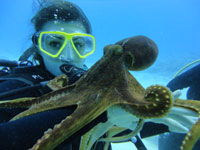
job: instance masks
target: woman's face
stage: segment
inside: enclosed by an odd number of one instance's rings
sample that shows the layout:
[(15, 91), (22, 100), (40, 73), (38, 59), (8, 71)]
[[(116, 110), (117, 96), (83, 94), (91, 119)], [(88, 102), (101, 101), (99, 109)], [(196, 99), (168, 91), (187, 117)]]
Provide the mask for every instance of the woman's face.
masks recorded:
[[(80, 68), (83, 68), (84, 63), (85, 59), (80, 58), (76, 52), (75, 51), (70, 41), (71, 40), (68, 40), (64, 48), (57, 58), (54, 58), (42, 52), (40, 52), (44, 62), (46, 69), (54, 75), (57, 76), (63, 74), (60, 69), (60, 66), (65, 63), (68, 62)], [(49, 21), (43, 26), (42, 31), (59, 31), (67, 33), (86, 33), (86, 30), (82, 24), (78, 22), (71, 22), (65, 23), (67, 22), (61, 22)], [(46, 44), (49, 49), (56, 49), (57, 44), (55, 40), (55, 42), (51, 42), (45, 41), (47, 42)]]

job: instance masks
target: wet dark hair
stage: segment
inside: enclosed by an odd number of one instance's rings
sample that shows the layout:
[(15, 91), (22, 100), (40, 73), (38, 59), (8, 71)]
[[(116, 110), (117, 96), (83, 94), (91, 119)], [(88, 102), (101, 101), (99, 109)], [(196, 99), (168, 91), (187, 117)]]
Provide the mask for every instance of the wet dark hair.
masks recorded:
[[(31, 20), (31, 21), (33, 24), (36, 32), (40, 31), (47, 22), (52, 21), (63, 21), (65, 22), (76, 21), (85, 27), (87, 33), (91, 34), (91, 27), (90, 23), (88, 19), (80, 8), (76, 5), (70, 2), (63, 0), (37, 0), (39, 6), (38, 10)], [(38, 51), (38, 48), (33, 45), (25, 51), (19, 59), (20, 61), (24, 61), (29, 59), (30, 55), (35, 62), (35, 60), (39, 61), (40, 64), (44, 66), (44, 64), (41, 56)]]
[(48, 21), (55, 20), (53, 21), (60, 20), (65, 22), (72, 21), (77, 21), (81, 23), (85, 28), (87, 32), (87, 33), (91, 33), (91, 26), (89, 21), (81, 9), (76, 5), (70, 2), (64, 1), (65, 0), (61, 0), (59, 1), (55, 1), (55, 3), (54, 4), (50, 4), (50, 6), (47, 6), (39, 10), (36, 14), (32, 19), (31, 21), (34, 25), (36, 31), (40, 31), (46, 22), (47, 23)]

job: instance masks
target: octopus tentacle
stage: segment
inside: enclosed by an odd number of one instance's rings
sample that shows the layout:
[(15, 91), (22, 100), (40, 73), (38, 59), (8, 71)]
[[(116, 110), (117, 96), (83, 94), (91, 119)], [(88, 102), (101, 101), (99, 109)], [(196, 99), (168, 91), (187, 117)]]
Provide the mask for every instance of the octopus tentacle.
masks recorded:
[(182, 150), (192, 150), (192, 148), (200, 137), (200, 119), (198, 119), (198, 120), (193, 126), (189, 132), (187, 134), (184, 139), (180, 148)]
[(71, 90), (74, 86), (74, 85), (66, 87), (60, 89), (56, 91), (53, 91), (49, 93), (37, 98), (33, 97), (18, 98), (18, 99), (2, 101), (0, 103), (0, 108), (29, 108), (31, 106), (35, 106), (33, 105), (38, 104), (44, 102), (53, 100), (55, 101), (57, 99), (65, 97)]
[[(110, 138), (128, 129), (125, 128), (122, 128), (115, 126), (113, 126), (106, 134), (107, 137)], [(105, 142), (104, 149), (104, 150), (108, 150), (109, 148), (110, 142)]]
[(92, 136), (93, 132), (95, 129), (95, 127), (93, 128), (81, 137), (81, 141), (80, 148), (78, 149), (82, 150), (86, 150), (87, 148), (87, 146)]
[[(67, 138), (72, 135), (72, 134), (83, 126), (83, 121), (81, 125), (80, 123), (79, 125), (80, 121), (74, 121), (77, 119), (77, 115), (78, 115), (77, 112), (73, 112), (71, 116), (66, 117), (66, 119), (65, 119), (60, 123), (56, 125), (55, 125), (53, 129), (46, 132), (44, 134), (41, 139), (40, 138), (37, 142), (30, 150), (40, 150), (45, 149), (52, 150), (58, 145), (63, 142), (65, 138)], [(75, 124), (78, 129), (74, 129), (73, 126), (75, 126)], [(80, 116), (78, 116), (80, 118), (82, 117)], [(85, 116), (84, 119), (86, 119)]]
[(109, 142), (120, 142), (128, 140), (135, 136), (139, 133), (142, 128), (144, 123), (144, 119), (140, 119), (138, 123), (136, 128), (130, 133), (129, 134), (117, 137), (113, 137), (109, 138), (110, 137), (106, 138), (102, 138), (98, 140), (100, 141)]
[[(165, 116), (169, 111), (172, 106), (173, 102), (173, 97), (171, 92), (167, 87), (158, 85), (153, 85), (146, 89), (144, 94), (144, 98), (138, 102), (136, 101), (133, 103), (132, 104), (130, 103), (127, 105), (122, 104), (121, 106), (127, 111), (139, 118), (157, 118)], [(126, 95), (128, 95), (127, 93)]]
[(37, 103), (39, 103), (37, 99), (38, 98), (32, 97), (27, 97), (23, 98), (20, 98), (12, 100), (0, 101), (0, 108), (28, 108), (34, 104)]
[[(149, 102), (152, 102), (152, 104), (150, 104), (149, 108), (146, 108), (151, 111), (150, 117), (162, 117), (166, 115), (169, 111), (173, 104), (173, 96), (171, 92), (167, 87), (158, 85), (153, 85), (151, 86), (145, 90), (145, 100)], [(151, 110), (152, 108), (152, 112)]]
[(110, 145), (109, 144), (111, 143), (107, 142), (106, 142), (104, 146), (104, 150), (108, 150)]
[(117, 127), (118, 126), (113, 126), (107, 133), (108, 137), (112, 137), (128, 129), (125, 128)]
[[(111, 138), (109, 135), (107, 138), (102, 138), (98, 140), (97, 139), (103, 135), (106, 130), (108, 130), (107, 133), (109, 133), (112, 128), (110, 129), (111, 125), (113, 125), (108, 122), (104, 123), (101, 123), (96, 126), (89, 131), (83, 136), (82, 135), (80, 150), (90, 150), (93, 145), (95, 142), (96, 141), (102, 141), (107, 143), (114, 142), (120, 142), (128, 140), (138, 134), (138, 133), (141, 129), (144, 123), (144, 120), (142, 119), (140, 119), (138, 123), (136, 128), (130, 133), (126, 135), (116, 137), (112, 137), (119, 133), (118, 130), (113, 131), (116, 133), (110, 133), (112, 134)], [(124, 129), (119, 128), (120, 132), (124, 131), (126, 129), (122, 128)], [(108, 148), (107, 149), (105, 145), (104, 150), (107, 150)]]
[(177, 106), (184, 107), (195, 111), (200, 114), (200, 101), (196, 100), (188, 100), (176, 99), (174, 105)]
[[(72, 135), (90, 122), (106, 110), (107, 109), (106, 105), (107, 106), (109, 107), (109, 103), (105, 103), (105, 105), (103, 104), (104, 109), (102, 109), (102, 103), (98, 103), (92, 102), (89, 104), (78, 106), (74, 112), (60, 123), (61, 124), (56, 125), (53, 129), (48, 131), (49, 132), (45, 132), (44, 136), (40, 139), (37, 142), (31, 149), (32, 150), (40, 150), (44, 149), (53, 150), (54, 148)], [(89, 109), (92, 108), (94, 109)]]
[[(47, 97), (47, 95), (39, 98), (33, 97), (17, 98), (19, 99), (10, 100), (0, 101), (0, 108), (28, 108), (33, 105), (36, 104), (37, 104), (43, 101), (49, 100), (49, 96), (53, 97), (53, 94), (48, 95)], [(60, 76), (59, 76), (51, 80), (47, 83), (47, 86), (51, 89), (55, 91), (56, 90), (58, 90), (62, 88), (67, 85), (69, 81), (68, 82), (68, 77), (66, 75), (62, 75)]]
[[(83, 140), (84, 141), (88, 143), (84, 143), (87, 144), (83, 147), (81, 148), (84, 148), (79, 150), (91, 150), (92, 147), (95, 142), (102, 136), (111, 128), (112, 128), (113, 124), (112, 122), (107, 121), (103, 123), (100, 123), (93, 128), (91, 128), (93, 129), (87, 132), (89, 133), (85, 133), (87, 134), (83, 136), (81, 140), (81, 145)], [(87, 139), (88, 139), (88, 141), (84, 140)]]
[(176, 106), (184, 107), (195, 111), (199, 114), (199, 118), (198, 120), (193, 126), (187, 134), (184, 139), (180, 148), (182, 150), (192, 150), (192, 148), (197, 141), (200, 137), (200, 103), (199, 101), (191, 100), (185, 100), (177, 99), (176, 98), (174, 106), (175, 105)]
[(69, 80), (67, 76), (65, 75), (61, 75), (51, 80), (47, 83), (47, 86), (51, 89), (55, 91), (56, 90), (58, 90), (68, 85), (69, 84)]
[[(59, 94), (54, 97), (51, 97), (50, 100), (41, 102), (40, 105), (36, 104), (31, 106), (28, 110), (25, 111), (20, 113), (10, 120), (15, 120), (28, 116), (42, 112), (50, 110), (55, 109), (61, 108), (69, 106), (78, 105), (75, 103), (79, 100), (73, 99), (73, 101), (69, 101), (73, 98), (68, 98), (70, 100), (66, 101), (63, 105), (56, 105), (57, 101), (53, 100), (56, 99), (60, 99), (58, 98), (62, 99), (63, 97), (62, 93), (60, 96)], [(65, 98), (67, 98), (67, 97), (65, 94)]]

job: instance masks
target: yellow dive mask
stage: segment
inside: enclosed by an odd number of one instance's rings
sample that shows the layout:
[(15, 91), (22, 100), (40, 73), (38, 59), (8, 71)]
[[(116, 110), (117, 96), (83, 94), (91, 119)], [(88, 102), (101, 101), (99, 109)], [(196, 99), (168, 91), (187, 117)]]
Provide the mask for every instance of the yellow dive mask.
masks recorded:
[(46, 31), (42, 32), (36, 32), (32, 38), (33, 42), (33, 43), (37, 45), (41, 51), (50, 56), (56, 59), (63, 50), (66, 45), (68, 40), (70, 41), (73, 48), (77, 54), (80, 58), (84, 58), (92, 54), (95, 50), (95, 40), (94, 36), (88, 34), (78, 33), (69, 33), (58, 31)]

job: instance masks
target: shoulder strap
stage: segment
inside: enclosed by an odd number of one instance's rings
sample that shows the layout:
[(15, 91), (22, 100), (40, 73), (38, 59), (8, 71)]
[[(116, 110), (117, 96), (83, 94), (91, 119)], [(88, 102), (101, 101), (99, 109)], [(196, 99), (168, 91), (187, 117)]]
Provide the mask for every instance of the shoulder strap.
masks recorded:
[(33, 85), (33, 82), (24, 78), (15, 76), (11, 77), (7, 76), (3, 77), (0, 77), (0, 82), (2, 80), (6, 81), (4, 80), (16, 80), (21, 81), (29, 85)]
[(49, 80), (53, 78), (53, 76), (48, 73), (48, 72), (41, 68), (41, 66), (19, 66), (21, 67), (16, 67), (14, 68), (9, 72), (8, 73), (1, 76), (0, 77), (0, 81), (11, 80), (16, 80), (21, 81), (29, 85), (39, 84), (41, 82)]
[[(39, 66), (24, 66), (22, 67), (16, 67), (11, 70), (7, 75), (0, 76), (0, 82), (9, 81), (13, 80), (16, 84), (20, 82), (16, 82), (19, 81), (27, 85), (23, 86), (20, 86), (11, 90), (0, 93), (0, 100), (7, 99), (12, 99), (18, 97), (26, 97), (28, 93), (33, 94), (31, 95), (35, 97), (40, 96), (46, 93), (52, 91), (46, 86), (46, 82), (54, 77), (48, 75), (49, 73)], [(10, 83), (14, 83), (12, 82), (6, 82), (4, 83), (10, 85)]]

